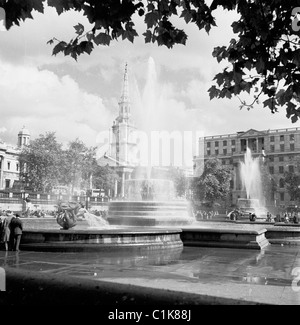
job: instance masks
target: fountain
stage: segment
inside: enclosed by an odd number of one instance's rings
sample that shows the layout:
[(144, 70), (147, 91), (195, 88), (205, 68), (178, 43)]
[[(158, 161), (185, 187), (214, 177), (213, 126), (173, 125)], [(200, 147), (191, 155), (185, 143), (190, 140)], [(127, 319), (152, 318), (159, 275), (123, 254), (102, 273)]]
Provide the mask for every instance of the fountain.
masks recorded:
[(133, 179), (125, 181), (125, 188), (127, 189), (128, 197), (127, 201), (112, 201), (109, 205), (109, 215), (108, 220), (110, 224), (118, 225), (143, 226), (162, 226), (175, 227), (192, 224), (196, 221), (195, 218), (191, 212), (190, 204), (184, 199), (180, 199), (176, 198), (173, 181), (165, 179), (156, 179), (150, 178), (148, 179)]
[[(122, 185), (121, 189), (122, 199), (110, 201), (107, 220), (94, 216), (87, 211), (83, 214), (84, 218), (79, 218), (77, 214), (78, 204), (73, 205), (67, 204), (63, 209), (63, 213), (56, 219), (52, 218), (47, 224), (44, 219), (38, 220), (39, 224), (30, 222), (25, 226), (22, 238), (21, 249), (26, 250), (71, 251), (99, 251), (117, 249), (133, 250), (138, 251), (144, 250), (148, 251), (170, 249), (179, 251), (183, 249), (183, 245), (202, 246), (250, 248), (260, 249), (268, 244), (265, 235), (265, 229), (247, 229), (206, 227), (197, 222), (191, 211), (189, 201), (176, 197), (173, 181), (158, 171), (167, 171), (164, 167), (151, 165), (150, 161), (129, 178), (124, 175), (135, 169), (132, 165), (126, 163), (132, 143), (124, 141), (130, 129), (130, 109), (127, 86), (128, 82), (126, 68), (123, 93), (120, 102), (120, 113), (113, 126), (116, 138), (119, 142), (115, 144), (115, 155), (113, 159), (118, 172), (121, 173)], [(144, 113), (146, 120), (141, 126), (143, 131), (150, 132), (155, 129), (155, 120), (151, 110), (158, 107), (157, 101), (159, 97), (153, 91), (155, 72), (153, 60), (150, 60), (147, 87), (147, 104)], [(100, 222), (100, 226), (95, 228), (95, 223)], [(125, 148), (121, 148), (125, 142)]]
[(238, 204), (239, 211), (248, 218), (250, 213), (255, 213), (257, 217), (261, 219), (265, 219), (267, 211), (263, 206), (264, 197), (263, 196), (261, 175), (259, 158), (253, 158), (251, 150), (248, 147), (244, 156), (244, 162), (241, 162), (241, 178), (244, 190), (246, 191), (246, 198), (238, 198)]
[[(107, 220), (99, 216), (94, 215), (81, 207), (84, 212), (80, 213), (80, 204), (73, 202), (63, 204), (61, 213), (56, 218), (38, 219), (32, 219), (24, 220), (24, 229), (22, 237), (22, 250), (46, 251), (65, 251), (76, 252), (112, 250), (120, 250), (147, 251), (162, 250), (166, 249), (170, 250), (182, 250), (183, 244), (180, 237), (181, 229), (159, 229), (155, 228), (114, 226), (110, 225)], [(54, 224), (62, 226), (62, 228), (57, 229)]]
[[(148, 69), (145, 88), (136, 105), (140, 108), (139, 112), (140, 116), (138, 127), (139, 131), (143, 133), (148, 142), (148, 151), (145, 158), (142, 154), (143, 150), (144, 142), (140, 143), (139, 152), (140, 154), (138, 163), (139, 167), (135, 166), (130, 178), (123, 180), (124, 185), (125, 199), (110, 202), (108, 213), (109, 215), (108, 220), (110, 224), (115, 225), (140, 226), (165, 226), (170, 227), (188, 225), (196, 221), (189, 208), (189, 203), (183, 199), (178, 199), (175, 190), (173, 181), (169, 179), (165, 175), (167, 168), (165, 168), (162, 161), (163, 157), (159, 157), (159, 161), (153, 162), (153, 156), (158, 157), (160, 153), (159, 143), (149, 143), (152, 139), (152, 132), (158, 131), (162, 119), (160, 113), (164, 109), (161, 106), (162, 96), (158, 86), (156, 70), (154, 60), (150, 57), (148, 61)], [(128, 123), (130, 112), (127, 69), (124, 79), (124, 86), (122, 98), (120, 105), (120, 111), (117, 123), (121, 120), (123, 124)], [(130, 145), (123, 151), (119, 147), (119, 154), (116, 154), (120, 161), (127, 161)], [(153, 146), (149, 149), (149, 144)], [(126, 169), (126, 164), (125, 167), (120, 167)]]

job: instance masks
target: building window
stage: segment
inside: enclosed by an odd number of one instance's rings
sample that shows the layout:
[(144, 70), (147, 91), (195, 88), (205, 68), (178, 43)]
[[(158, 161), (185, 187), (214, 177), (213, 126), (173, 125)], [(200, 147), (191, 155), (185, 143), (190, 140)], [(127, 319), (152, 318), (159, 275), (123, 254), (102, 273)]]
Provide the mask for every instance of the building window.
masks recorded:
[(279, 162), (283, 162), (284, 161), (284, 157), (282, 156), (279, 157)]
[(211, 152), (209, 148), (207, 151), (207, 155), (210, 156), (211, 154)]
[(219, 150), (215, 150), (215, 155), (219, 155)]
[(294, 173), (294, 166), (293, 165), (289, 165), (289, 171), (290, 173)]
[(223, 149), (223, 155), (227, 155), (227, 149)]
[(284, 179), (280, 179), (279, 183), (279, 187), (282, 188), (286, 187), (285, 186), (285, 184)]
[(275, 151), (275, 146), (274, 145), (270, 145), (270, 151), (273, 152)]
[(219, 147), (219, 142), (217, 140), (215, 143), (215, 147)]
[(270, 166), (269, 169), (270, 174), (274, 174), (274, 166)]
[(274, 162), (274, 156), (270, 156), (272, 157), (269, 157), (269, 161), (272, 162)]
[(211, 143), (209, 142), (207, 142), (207, 148), (210, 148), (211, 147)]
[(236, 151), (236, 149), (234, 148), (232, 148), (232, 153), (235, 153)]
[(231, 143), (232, 146), (235, 146), (236, 145), (236, 141), (234, 140), (232, 140)]
[(284, 135), (281, 135), (280, 138), (280, 142), (283, 142), (284, 140)]
[(7, 164), (7, 169), (10, 170), (10, 165), (11, 165), (9, 161)]
[(283, 152), (284, 152), (285, 146), (284, 148), (284, 144), (281, 144), (280, 147), (280, 151)]
[(223, 146), (227, 146), (227, 141), (225, 139), (223, 142)]
[(279, 173), (282, 174), (284, 173), (284, 166), (279, 166)]
[(275, 141), (275, 137), (273, 136), (270, 137), (270, 142), (274, 142)]
[(10, 188), (10, 180), (6, 179), (5, 182), (5, 188)]
[(222, 161), (222, 165), (226, 165), (226, 160), (224, 158)]
[(290, 141), (294, 141), (295, 140), (295, 136), (296, 135), (292, 134), (290, 136)]
[(295, 145), (294, 144), (290, 144), (290, 151), (294, 151), (295, 149)]
[(283, 201), (284, 201), (285, 197), (284, 193), (280, 193), (280, 200)]

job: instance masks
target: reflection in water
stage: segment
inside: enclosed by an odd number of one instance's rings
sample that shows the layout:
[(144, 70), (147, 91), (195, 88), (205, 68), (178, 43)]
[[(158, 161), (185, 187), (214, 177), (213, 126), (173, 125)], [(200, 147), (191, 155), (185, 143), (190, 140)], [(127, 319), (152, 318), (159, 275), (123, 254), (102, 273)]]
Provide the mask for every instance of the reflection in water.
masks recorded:
[(0, 266), (3, 267), (9, 266), (19, 268), (19, 264), (20, 260), (19, 253), (18, 251), (14, 252), (5, 251), (5, 255), (3, 256), (3, 260), (0, 259)]
[[(183, 248), (176, 248), (174, 249), (170, 249), (154, 250), (132, 253), (125, 253), (123, 254), (119, 252), (112, 253), (108, 256), (103, 256), (103, 254), (99, 255), (99, 253), (94, 253), (96, 254), (94, 257), (95, 262), (100, 262), (108, 265), (129, 266), (155, 265), (157, 266), (170, 264), (174, 262), (179, 260), (183, 250)], [(89, 259), (90, 259), (92, 255), (89, 255)]]

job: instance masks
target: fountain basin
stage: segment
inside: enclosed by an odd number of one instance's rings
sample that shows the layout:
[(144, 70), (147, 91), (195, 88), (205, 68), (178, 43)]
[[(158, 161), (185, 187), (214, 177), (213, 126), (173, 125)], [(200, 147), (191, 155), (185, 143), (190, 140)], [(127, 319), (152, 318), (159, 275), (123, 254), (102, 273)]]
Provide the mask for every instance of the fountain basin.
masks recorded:
[(183, 249), (183, 244), (180, 237), (181, 229), (167, 229), (141, 228), (130, 228), (98, 229), (70, 229), (66, 230), (58, 229), (28, 229), (23, 231), (22, 239), (20, 248), (22, 250), (45, 251), (69, 251), (73, 252), (88, 251), (93, 251), (129, 249), (138, 250), (175, 249)]
[(206, 228), (196, 227), (192, 228), (184, 227), (182, 233), (181, 238), (185, 246), (189, 246), (212, 247), (237, 248), (262, 249), (269, 245), (269, 242), (265, 235), (268, 230), (264, 228), (255, 230), (254, 229), (231, 228), (220, 227), (215, 229), (213, 228)]

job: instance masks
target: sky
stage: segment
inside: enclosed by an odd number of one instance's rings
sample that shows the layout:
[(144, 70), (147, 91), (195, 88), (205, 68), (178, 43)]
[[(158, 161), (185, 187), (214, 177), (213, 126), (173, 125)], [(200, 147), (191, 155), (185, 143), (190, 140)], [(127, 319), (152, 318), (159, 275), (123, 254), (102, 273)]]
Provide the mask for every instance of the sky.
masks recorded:
[[(145, 44), (143, 36), (135, 40), (133, 44), (128, 41), (113, 41), (110, 46), (97, 46), (90, 55), (86, 54), (79, 57), (77, 62), (70, 57), (62, 54), (52, 56), (53, 45), (48, 45), (47, 41), (54, 37), (61, 40), (68, 40), (75, 36), (73, 26), (79, 23), (88, 26), (86, 18), (79, 13), (68, 12), (58, 16), (54, 8), (46, 8), (44, 14), (34, 13), (34, 19), (13, 27), (8, 31), (0, 31), (0, 140), (10, 144), (17, 144), (17, 133), (25, 126), (31, 132), (31, 139), (47, 132), (55, 132), (58, 142), (65, 144), (78, 138), (88, 146), (95, 146), (100, 133), (109, 129), (118, 114), (118, 102), (121, 97), (124, 68), (127, 61), (130, 86), (130, 97), (132, 104), (132, 117), (138, 126), (145, 120), (145, 105), (151, 113), (147, 120), (154, 129), (181, 132), (188, 131), (206, 136), (234, 133), (251, 129), (262, 130), (298, 127), (299, 123), (293, 124), (285, 117), (285, 111), (273, 114), (261, 104), (249, 111), (245, 109), (240, 110), (238, 98), (210, 100), (208, 90), (216, 73), (221, 72), (223, 67), (211, 56), (215, 46), (227, 45), (233, 36), (230, 26), (236, 15), (225, 11), (219, 11), (216, 17), (218, 26), (207, 35), (205, 31), (200, 31), (194, 26), (183, 21), (176, 21), (177, 26), (184, 29), (188, 35), (187, 45), (176, 45), (171, 49), (153, 44)], [(138, 17), (136, 24), (140, 36), (144, 31), (143, 21)], [(249, 96), (248, 103), (253, 100)]]

